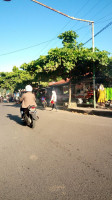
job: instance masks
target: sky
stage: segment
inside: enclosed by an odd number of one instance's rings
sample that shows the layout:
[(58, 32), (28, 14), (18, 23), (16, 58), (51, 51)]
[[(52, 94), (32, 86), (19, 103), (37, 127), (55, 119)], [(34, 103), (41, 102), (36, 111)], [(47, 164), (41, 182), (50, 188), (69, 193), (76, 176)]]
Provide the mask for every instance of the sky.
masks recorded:
[[(46, 55), (51, 48), (62, 47), (62, 41), (56, 37), (66, 31), (71, 30), (75, 31), (79, 36), (77, 40), (78, 43), (86, 43), (84, 46), (88, 48), (92, 48), (92, 41), (87, 42), (92, 36), (92, 27), (90, 23), (86, 22), (79, 21), (73, 20), (50, 10), (36, 3), (31, 0), (12, 0), (8, 2), (3, 0), (0, 0), (0, 72), (11, 72), (14, 66), (20, 68), (21, 65), (25, 63), (29, 63), (33, 60), (37, 59), (42, 55)], [(38, 0), (42, 3), (57, 10), (70, 16), (76, 18), (94, 21), (94, 34), (96, 34), (103, 29), (94, 39), (94, 43), (97, 48), (101, 50), (105, 50), (111, 53), (112, 57), (112, 0), (49, 0)], [(111, 25), (106, 28), (105, 27), (110, 24)]]

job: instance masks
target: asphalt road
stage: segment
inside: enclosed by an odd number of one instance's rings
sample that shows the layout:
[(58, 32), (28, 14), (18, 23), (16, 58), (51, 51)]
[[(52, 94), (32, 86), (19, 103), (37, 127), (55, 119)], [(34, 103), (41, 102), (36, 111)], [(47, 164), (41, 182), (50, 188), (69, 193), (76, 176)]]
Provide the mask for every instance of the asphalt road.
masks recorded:
[(102, 117), (73, 113), (59, 110), (58, 112), (54, 111), (50, 111), (50, 107), (45, 111), (38, 109), (39, 120), (37, 122), (35, 129), (30, 128), (22, 125), (20, 118), (19, 107), (9, 103), (0, 104), (0, 200), (112, 200), (112, 118)]

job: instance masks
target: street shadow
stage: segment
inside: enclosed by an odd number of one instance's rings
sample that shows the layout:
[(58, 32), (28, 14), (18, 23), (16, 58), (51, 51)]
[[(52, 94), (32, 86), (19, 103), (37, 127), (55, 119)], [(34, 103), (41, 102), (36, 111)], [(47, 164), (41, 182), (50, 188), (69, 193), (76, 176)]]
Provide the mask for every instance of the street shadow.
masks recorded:
[[(52, 110), (52, 106), (48, 105), (47, 107), (46, 105), (46, 109), (45, 107), (44, 109), (42, 105), (38, 105), (37, 108), (38, 110), (47, 111), (51, 111)], [(63, 108), (63, 105), (57, 104), (57, 110), (67, 110)], [(55, 109), (54, 108), (54, 110), (55, 110)]]
[(9, 118), (9, 119), (14, 121), (18, 124), (20, 125), (24, 125), (21, 120), (21, 118), (17, 115), (7, 114), (7, 118)]
[(16, 108), (21, 106), (21, 104), (11, 103), (5, 103), (3, 104), (2, 105), (2, 106), (13, 107), (15, 107)]
[(42, 106), (38, 105), (37, 108), (39, 110), (45, 110)]
[[(11, 107), (20, 108), (21, 106), (21, 104), (11, 103), (6, 103), (2, 104), (2, 106)], [(43, 106), (39, 104), (37, 106), (37, 110), (46, 111), (49, 111), (53, 108), (50, 106), (45, 107), (47, 108), (43, 108)], [(57, 109), (60, 110), (64, 110), (63, 106), (62, 105), (58, 105), (57, 103)], [(48, 109), (49, 109), (50, 110), (48, 110)]]

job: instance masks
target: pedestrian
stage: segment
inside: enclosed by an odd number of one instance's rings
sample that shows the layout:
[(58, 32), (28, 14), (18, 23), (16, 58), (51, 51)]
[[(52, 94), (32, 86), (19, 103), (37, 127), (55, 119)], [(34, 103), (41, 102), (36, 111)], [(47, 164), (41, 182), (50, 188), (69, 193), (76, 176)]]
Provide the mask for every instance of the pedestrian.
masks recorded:
[(52, 110), (55, 108), (57, 111), (56, 101), (57, 103), (57, 96), (55, 91), (53, 89), (51, 99)]
[(100, 105), (100, 106), (104, 106), (105, 105), (106, 95), (104, 86), (101, 84), (98, 90), (99, 95), (97, 103), (98, 102)]

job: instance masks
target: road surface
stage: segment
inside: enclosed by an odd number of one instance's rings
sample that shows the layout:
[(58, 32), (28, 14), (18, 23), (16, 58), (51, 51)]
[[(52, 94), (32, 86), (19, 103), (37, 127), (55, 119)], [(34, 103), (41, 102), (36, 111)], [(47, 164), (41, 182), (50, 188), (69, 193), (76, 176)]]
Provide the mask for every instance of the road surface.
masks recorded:
[(20, 118), (19, 107), (11, 103), (1, 103), (0, 106), (0, 200), (112, 200), (112, 118), (93, 116), (80, 114), (59, 110), (58, 112), (54, 111), (50, 111), (50, 107), (46, 111), (38, 109), (39, 120), (38, 120), (35, 128), (33, 129), (22, 125)]

